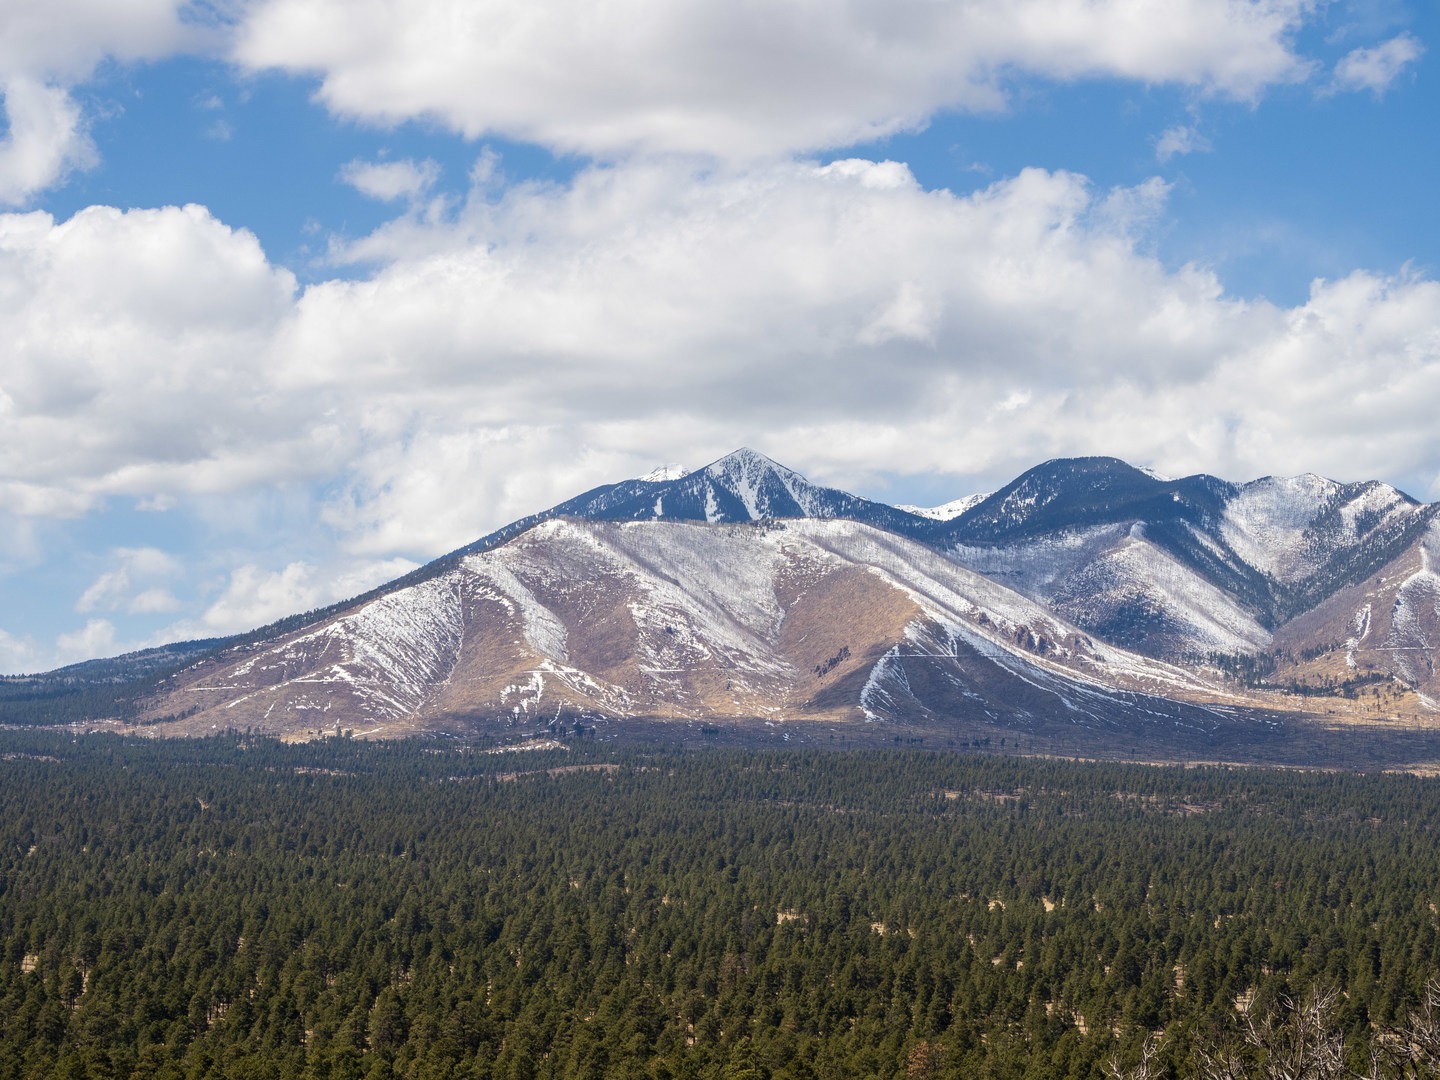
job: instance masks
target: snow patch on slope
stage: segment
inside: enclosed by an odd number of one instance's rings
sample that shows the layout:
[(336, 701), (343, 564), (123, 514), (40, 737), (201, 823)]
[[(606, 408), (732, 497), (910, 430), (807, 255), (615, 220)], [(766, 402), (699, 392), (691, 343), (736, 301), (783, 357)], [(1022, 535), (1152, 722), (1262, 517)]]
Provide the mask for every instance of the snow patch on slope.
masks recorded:
[(1429, 526), (1419, 546), (1421, 567), (1404, 581), (1397, 590), (1384, 648), (1391, 652), (1394, 670), (1412, 686), (1428, 682), (1434, 675), (1434, 656), (1440, 649), (1440, 575), (1433, 569), (1440, 561), (1440, 519)]
[(1372, 610), (1372, 605), (1367, 602), (1356, 612), (1352, 624), (1352, 635), (1346, 642), (1346, 659), (1347, 667), (1351, 669), (1357, 668), (1355, 653), (1360, 644), (1367, 638), (1371, 630)]
[[(424, 706), (430, 687), (449, 676), (464, 636), (463, 609), (455, 581), (448, 575), (379, 597), (356, 611), (312, 631), (284, 641), (236, 668), (228, 677), (228, 689), (254, 688), (226, 704), (228, 708), (261, 694), (272, 696), (303, 684), (344, 687), (365, 713), (395, 718), (412, 714)], [(312, 701), (305, 692), (290, 698), (289, 709), (328, 711), (330, 700)], [(296, 673), (271, 683), (263, 682), (266, 672)]]
[[(975, 645), (987, 655), (1004, 655), (1025, 668), (1049, 671), (1052, 677), (1101, 684), (1106, 676), (1119, 676), (1137, 683), (1193, 691), (1210, 687), (1179, 668), (1111, 646), (1092, 643), (1074, 627), (1059, 621), (1038, 603), (927, 548), (894, 535), (849, 521), (791, 523), (790, 532), (799, 532), (823, 548), (875, 574), (913, 598), (929, 618)], [(1020, 654), (1009, 644), (1022, 634), (1026, 645), (1040, 649), (1039, 637), (1047, 639), (1042, 655)], [(983, 612), (986, 632), (976, 629)], [(1076, 647), (1083, 640), (1084, 652)]]
[(1113, 524), (1049, 535), (1027, 542), (998, 546), (957, 546), (946, 552), (955, 562), (1058, 610), (1069, 620), (1082, 625), (1103, 621), (1108, 611), (1123, 603), (1138, 603), (1164, 615), (1185, 637), (1193, 651), (1245, 651), (1268, 644), (1270, 636), (1253, 617), (1224, 592), (1147, 540), (1142, 526)]
[(886, 652), (872, 667), (859, 695), (859, 703), (863, 716), (870, 722), (878, 722), (886, 719), (886, 714), (893, 715), (899, 711), (900, 702), (889, 688), (893, 686), (909, 694), (909, 685), (903, 667), (899, 659), (900, 647), (896, 645)]
[(1289, 580), (1303, 575), (1314, 568), (1304, 556), (1305, 531), (1317, 517), (1323, 507), (1341, 488), (1338, 483), (1312, 473), (1294, 477), (1266, 477), (1244, 485), (1226, 507), (1220, 525), (1221, 534), (1233, 550), (1250, 565), (1281, 580)]
[[(489, 588), (481, 593), (499, 601), (521, 617), (524, 637), (531, 648), (540, 655), (559, 661), (566, 660), (566, 629), (560, 619), (536, 598), (534, 594), (515, 572), (509, 562), (525, 549), (518, 546), (507, 546), (488, 552), (467, 557), (461, 565)], [(561, 523), (549, 522), (539, 527), (537, 531)]]
[(628, 523), (599, 533), (633, 578), (639, 595), (630, 609), (637, 625), (652, 627), (702, 655), (717, 655), (733, 666), (752, 672), (776, 675), (789, 671), (772, 657), (772, 646), (784, 615), (773, 586), (782, 559), (777, 543), (736, 543), (737, 537), (764, 539), (764, 535), (743, 526), (709, 528), (681, 525), (658, 529), (646, 523)]
[(1364, 521), (1387, 520), (1411, 512), (1411, 506), (1402, 494), (1391, 486), (1377, 482), (1365, 485), (1361, 493), (1344, 505), (1339, 512), (1351, 536), (1358, 535)]
[(1417, 507), (1393, 487), (1378, 482), (1348, 486), (1311, 474), (1288, 478), (1267, 477), (1245, 485), (1226, 507), (1219, 529), (1227, 543), (1244, 561), (1281, 581), (1297, 581), (1319, 569), (1339, 551), (1362, 540), (1373, 531), (1414, 513)]
[(1026, 595), (1042, 599), (1052, 594), (1059, 585), (1074, 575), (1078, 569), (1098, 559), (1128, 535), (1129, 527), (1125, 525), (1103, 525), (1090, 528), (1052, 534), (1035, 540), (998, 546), (978, 546), (956, 545), (945, 552), (955, 562), (988, 578), (997, 580)]
[(938, 521), (948, 521), (960, 516), (989, 497), (991, 493), (979, 493), (958, 499), (933, 507), (922, 507), (906, 504), (900, 504), (896, 508), (915, 515)]
[[(453, 581), (442, 578), (378, 598), (342, 622), (349, 633), (351, 652), (350, 670), (361, 669), (371, 677), (356, 689), (377, 699), (389, 697), (400, 712), (418, 710), (431, 686), (445, 677), (453, 665), (465, 632), (460, 596)], [(380, 690), (382, 681), (389, 689), (388, 695)]]
[(1145, 538), (1143, 526), (1135, 526), (1120, 544), (1099, 558), (1050, 596), (1071, 619), (1098, 614), (1104, 605), (1121, 601), (1138, 603), (1160, 612), (1177, 628), (1190, 651), (1197, 653), (1247, 651), (1267, 645), (1271, 635), (1227, 594)]

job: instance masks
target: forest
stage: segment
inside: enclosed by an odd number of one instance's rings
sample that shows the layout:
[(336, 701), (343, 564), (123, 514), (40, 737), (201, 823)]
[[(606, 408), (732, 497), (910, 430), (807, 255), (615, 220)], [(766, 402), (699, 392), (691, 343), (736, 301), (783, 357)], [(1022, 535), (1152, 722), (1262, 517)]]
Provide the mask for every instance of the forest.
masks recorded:
[(10, 729), (0, 738), (0, 1080), (51, 1078), (629, 1078), (1048, 1078), (1248, 1076), (1279, 1050), (1244, 1035), (1291, 1031), (1308, 1004), (1321, 1001), (1341, 1072), (1427, 1075), (1407, 1041), (1440, 965), (1440, 781), (1417, 776), (1141, 766), (927, 752), (618, 749), (590, 741), (564, 748), (496, 754), (454, 739), (373, 744), (343, 738), (297, 745), (235, 735), (186, 742)]

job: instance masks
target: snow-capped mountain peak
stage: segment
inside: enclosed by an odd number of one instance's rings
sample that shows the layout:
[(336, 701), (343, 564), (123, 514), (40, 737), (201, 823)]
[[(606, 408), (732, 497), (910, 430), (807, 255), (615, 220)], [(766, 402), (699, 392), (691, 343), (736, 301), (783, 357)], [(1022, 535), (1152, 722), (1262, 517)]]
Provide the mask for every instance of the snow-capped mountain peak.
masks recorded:
[(960, 516), (990, 497), (992, 493), (986, 492), (967, 496), (932, 507), (924, 507), (908, 504), (899, 504), (896, 508), (917, 516), (936, 521), (950, 521)]
[(659, 466), (637, 479), (645, 483), (658, 483), (680, 479), (688, 475), (691, 471), (675, 462)]
[[(739, 500), (750, 520), (761, 520), (779, 517), (835, 517), (827, 491), (812, 484), (798, 473), (749, 448), (741, 448), (706, 467), (703, 471), (707, 477)], [(725, 520), (713, 516), (707, 512), (707, 520)]]
[[(701, 521), (714, 524), (802, 518), (848, 518), (867, 522), (886, 529), (911, 533), (919, 523), (913, 515), (836, 490), (811, 483), (804, 476), (750, 449), (744, 447), (694, 471), (661, 478), (659, 470), (642, 478), (600, 487), (537, 515), (530, 523), (551, 517), (568, 516), (602, 520), (644, 520)], [(474, 544), (465, 551), (479, 550)]]

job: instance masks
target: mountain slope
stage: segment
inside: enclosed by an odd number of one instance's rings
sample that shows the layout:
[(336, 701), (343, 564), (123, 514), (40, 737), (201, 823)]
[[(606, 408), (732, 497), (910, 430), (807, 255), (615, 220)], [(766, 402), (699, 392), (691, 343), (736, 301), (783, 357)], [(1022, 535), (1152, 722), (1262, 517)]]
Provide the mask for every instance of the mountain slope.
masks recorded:
[(1140, 730), (1159, 724), (1206, 732), (1235, 725), (1237, 716), (1217, 687), (1175, 668), (1094, 641), (1025, 598), (909, 539), (854, 522), (802, 520), (765, 526), (551, 520), (490, 551), (467, 557), (443, 575), (389, 593), (324, 623), (269, 642), (227, 650), (174, 677), (150, 705), (154, 714), (190, 713), (175, 731), (236, 727), (290, 733), (347, 728), (370, 734), (483, 725), (563, 727), (641, 720), (720, 722), (827, 722), (986, 723), (1033, 731), (1052, 724)]
[(1341, 484), (1318, 477), (1268, 478), (1241, 485), (1202, 475), (1168, 480), (1109, 457), (1047, 461), (991, 495), (958, 502), (943, 513), (912, 513), (820, 486), (752, 451), (741, 450), (690, 474), (677, 467), (598, 488), (512, 524), (363, 596), (222, 642), (161, 650), (89, 668), (80, 683), (65, 672), (0, 685), (0, 718), (31, 722), (85, 715), (126, 716), (167, 734), (245, 728), (297, 735), (348, 729), (380, 737), (418, 731), (622, 730), (653, 724), (854, 730), (891, 726), (982, 742), (992, 730), (1072, 741), (1067, 752), (1180, 739), (1190, 756), (1259, 745), (1296, 718), (1431, 725), (1440, 705), (1434, 662), (1440, 643), (1440, 512), (1380, 483)]
[(1375, 573), (1415, 544), (1435, 512), (1388, 486), (1376, 483), (1343, 485), (1317, 477), (1267, 478), (1239, 486), (1204, 474), (1168, 481), (1109, 457), (1053, 460), (1035, 468), (927, 537), (965, 565), (991, 575), (1050, 606), (1091, 633), (1160, 658), (1191, 662), (1213, 653), (1250, 653), (1267, 648), (1275, 630), (1346, 586)]
[(1394, 715), (1404, 711), (1430, 713), (1440, 711), (1440, 684), (1435, 663), (1440, 647), (1440, 520), (1430, 519), (1422, 535), (1376, 573), (1338, 589), (1318, 605), (1286, 624), (1275, 634), (1273, 668), (1266, 676), (1268, 683), (1312, 691), (1324, 690), (1361, 702), (1366, 711)]

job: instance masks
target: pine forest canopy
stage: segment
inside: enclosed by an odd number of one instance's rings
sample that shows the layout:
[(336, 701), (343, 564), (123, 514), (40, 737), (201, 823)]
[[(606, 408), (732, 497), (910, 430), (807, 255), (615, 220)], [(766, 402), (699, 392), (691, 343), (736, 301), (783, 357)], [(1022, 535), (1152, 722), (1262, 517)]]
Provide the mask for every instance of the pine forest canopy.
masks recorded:
[(565, 750), (489, 754), (456, 741), (283, 743), (237, 736), (178, 742), (10, 730), (0, 737), (0, 1080), (46, 1077), (1099, 1077), (1111, 1060), (1138, 1062), (1147, 1032), (1164, 1030), (1157, 1075), (1196, 1076), (1196, 1050), (1233, 1022), (1238, 1002), (1265, 1016), (1316, 991), (1332, 991), (1338, 1044), (1359, 1068), (1382, 1031), (1405, 1020), (1440, 967), (1440, 809), (1433, 780), (1416, 777), (1095, 764), (916, 752), (653, 751), (580, 742)]

